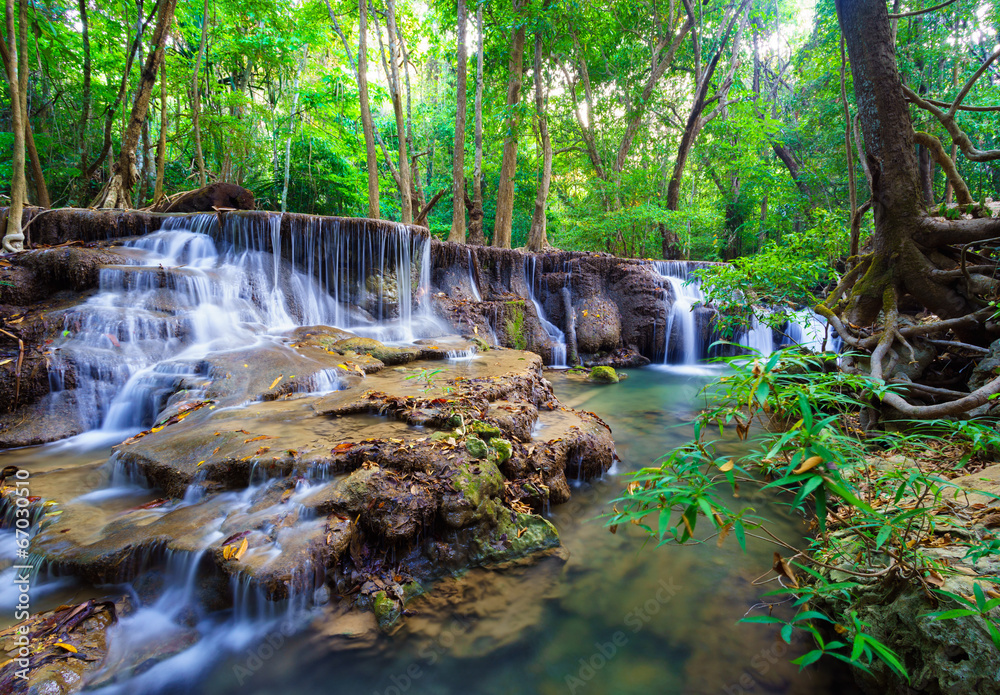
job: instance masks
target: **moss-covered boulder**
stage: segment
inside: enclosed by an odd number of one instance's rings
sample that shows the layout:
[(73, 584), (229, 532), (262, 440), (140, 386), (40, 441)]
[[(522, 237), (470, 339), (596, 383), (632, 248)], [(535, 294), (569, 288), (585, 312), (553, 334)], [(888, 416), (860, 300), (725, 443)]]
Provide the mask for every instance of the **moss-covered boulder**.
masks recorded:
[(512, 445), (510, 441), (502, 438), (496, 438), (491, 441), (491, 447), (495, 450), (497, 462), (502, 464), (510, 459), (512, 455)]
[(620, 379), (614, 368), (607, 366), (597, 366), (592, 368), (588, 378), (589, 381), (597, 383), (618, 383)]
[(503, 436), (500, 428), (493, 424), (478, 420), (474, 420), (468, 424), (468, 431), (484, 441), (488, 441), (493, 438)]
[(402, 608), (400, 603), (396, 600), (392, 598), (384, 591), (380, 591), (374, 595), (372, 603), (372, 609), (374, 613), (380, 629), (387, 631), (393, 626), (402, 614)]
[(466, 439), (466, 449), (473, 458), (478, 459), (483, 459), (488, 456), (489, 450), (485, 442), (477, 437), (471, 436)]

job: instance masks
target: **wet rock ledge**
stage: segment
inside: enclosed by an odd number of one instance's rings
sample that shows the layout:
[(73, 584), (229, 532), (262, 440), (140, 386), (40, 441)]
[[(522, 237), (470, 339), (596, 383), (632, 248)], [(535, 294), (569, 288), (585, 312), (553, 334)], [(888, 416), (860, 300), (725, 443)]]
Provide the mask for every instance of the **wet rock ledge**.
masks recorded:
[[(447, 360), (446, 350), (469, 346), (456, 342), (392, 349), (372, 340), (347, 337), (336, 329), (321, 327), (293, 331), (282, 345), (263, 344), (211, 359), (204, 367), (205, 383), (176, 393), (151, 429), (122, 443), (102, 470), (66, 469), (32, 475), (32, 491), (48, 515), (31, 548), (37, 560), (55, 574), (70, 574), (98, 584), (132, 580), (150, 566), (193, 556), (205, 578), (207, 605), (231, 604), (236, 587), (259, 589), (271, 601), (310, 596), (318, 590), (350, 598), (375, 610), (385, 628), (395, 619), (413, 583), (472, 566), (500, 562), (559, 545), (556, 530), (542, 515), (548, 507), (570, 499), (569, 479), (589, 479), (609, 469), (614, 455), (610, 431), (596, 416), (566, 409), (555, 399), (537, 354), (503, 349), (487, 351), (470, 360)], [(103, 488), (110, 483), (147, 486), (146, 496), (126, 509), (78, 496), (89, 488)], [(319, 397), (309, 392), (315, 376), (331, 367), (342, 373), (339, 390)], [(398, 365), (389, 368), (372, 353)]]

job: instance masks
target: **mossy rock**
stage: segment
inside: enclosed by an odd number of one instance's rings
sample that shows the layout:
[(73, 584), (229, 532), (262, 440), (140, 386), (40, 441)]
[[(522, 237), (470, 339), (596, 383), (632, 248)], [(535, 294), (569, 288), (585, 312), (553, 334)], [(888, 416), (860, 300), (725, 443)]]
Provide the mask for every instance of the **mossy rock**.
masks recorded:
[(590, 381), (598, 383), (618, 383), (620, 379), (614, 368), (607, 366), (597, 366), (592, 368), (588, 378)]
[(489, 460), (472, 463), (463, 463), (459, 465), (459, 472), (453, 479), (453, 484), (473, 506), (478, 507), (485, 501), (500, 494), (503, 488), (504, 479), (496, 464)]
[(514, 512), (498, 499), (489, 499), (481, 506), (481, 510), (490, 518), (492, 523), (482, 523), (475, 539), (476, 552), (472, 553), (478, 563), (504, 562), (522, 557), (540, 550), (558, 546), (560, 542), (558, 532), (552, 524), (541, 516)]
[(490, 344), (481, 338), (477, 336), (471, 337), (471, 342), (477, 347), (478, 351), (483, 352), (488, 352), (491, 348)]
[(468, 424), (468, 431), (485, 441), (488, 441), (493, 438), (502, 436), (502, 431), (495, 425), (479, 420), (474, 420)]
[(489, 450), (485, 442), (477, 437), (471, 436), (466, 439), (466, 448), (472, 457), (478, 459), (482, 459), (487, 457)]
[(400, 603), (389, 597), (385, 591), (379, 591), (374, 597), (372, 604), (372, 609), (374, 613), (380, 629), (387, 631), (391, 628), (402, 614)]
[(334, 342), (333, 347), (338, 353), (343, 354), (350, 351), (355, 353), (368, 355), (390, 366), (408, 363), (416, 359), (419, 354), (417, 350), (387, 346), (371, 338), (355, 337)]
[(501, 464), (509, 460), (512, 455), (512, 445), (510, 441), (502, 438), (494, 438), (490, 443), (492, 447), (496, 452), (496, 458), (498, 463)]

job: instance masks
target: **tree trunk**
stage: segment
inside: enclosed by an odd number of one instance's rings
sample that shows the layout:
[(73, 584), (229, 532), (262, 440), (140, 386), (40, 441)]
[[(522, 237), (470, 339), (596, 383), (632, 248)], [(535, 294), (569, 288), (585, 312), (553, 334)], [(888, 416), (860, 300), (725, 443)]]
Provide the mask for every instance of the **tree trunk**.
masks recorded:
[[(678, 149), (673, 172), (667, 189), (667, 209), (672, 210), (679, 210), (680, 198), (680, 187), (687, 158), (705, 122), (702, 116), (705, 106), (710, 83), (736, 23), (740, 21), (745, 7), (749, 0), (743, 0), (742, 4), (734, 10), (716, 53), (711, 58), (696, 88), (694, 99)], [(720, 101), (725, 101), (725, 95), (720, 95)], [(698, 35), (696, 31), (693, 35), (697, 41)], [(733, 60), (737, 60), (735, 50)]]
[(135, 159), (142, 124), (145, 119), (157, 73), (163, 60), (167, 33), (173, 17), (177, 0), (160, 0), (155, 27), (151, 43), (151, 50), (144, 66), (133, 102), (130, 117), (123, 137), (119, 157), (112, 167), (112, 176), (90, 207), (106, 208), (130, 206), (130, 192), (138, 176)]
[(47, 187), (42, 168), (34, 140), (32, 128), (30, 122), (30, 118), (26, 112), (23, 117), (25, 128), (25, 141), (27, 157), (30, 164), (31, 176), (34, 186), (36, 199), (35, 203), (39, 206), (47, 208), (51, 207), (51, 199)]
[(411, 184), (410, 179), (410, 165), (407, 144), (407, 136), (403, 109), (399, 68), (407, 69), (405, 65), (400, 66), (397, 45), (397, 33), (394, 0), (387, 0), (386, 5), (387, 36), (389, 55), (389, 84), (397, 131), (398, 145), (398, 172), (402, 222), (407, 224), (413, 221)]
[(302, 73), (305, 67), (308, 55), (308, 48), (307, 48), (300, 61), (293, 85), (294, 96), (291, 111), (289, 118), (290, 122), (289, 126), (290, 130), (288, 138), (286, 142), (285, 155), (283, 188), (281, 198), (281, 212), (284, 213), (287, 209), (287, 198), (290, 176), (290, 162), (291, 146), (295, 131), (296, 114), (300, 95), (299, 85)]
[(373, 219), (380, 219), (379, 188), (379, 182), (376, 146), (374, 136), (374, 128), (370, 108), (367, 77), (367, 0), (359, 0), (359, 45), (356, 75), (359, 91), (359, 101), (364, 138), (365, 142), (368, 191), (368, 216)]
[(847, 318), (856, 325), (870, 325), (888, 303), (895, 303), (893, 292), (907, 292), (939, 316), (947, 317), (965, 314), (971, 309), (968, 299), (932, 279), (933, 265), (913, 239), (924, 225), (926, 217), (914, 144), (914, 133), (897, 66), (888, 13), (885, 4), (860, 0), (836, 0), (836, 6), (849, 57), (868, 166), (871, 173), (874, 231), (870, 244), (871, 255), (864, 277), (854, 286), (847, 309)]
[(470, 223), (468, 243), (480, 245), (485, 245), (486, 241), (483, 226), (484, 219), (482, 189), (483, 126), (482, 117), (483, 77), (483, 61), (484, 51), (482, 9), (482, 2), (477, 5), (477, 65), (476, 88), (474, 107), (475, 130), (474, 134), (475, 148), (473, 176), (473, 195), (472, 204), (469, 215)]
[[(2, 250), (9, 253), (23, 250), (24, 235), (21, 229), (23, 207), (26, 189), (25, 170), (25, 130), (21, 105), (20, 87), (21, 81), (18, 74), (18, 41), (15, 33), (14, 0), (5, 0), (5, 29), (6, 35), (3, 39), (3, 60), (11, 108), (11, 124), (14, 136), (11, 189), (11, 202), (8, 212), (5, 234), (2, 240)], [(26, 24), (26, 0), (21, 0), (19, 9), (21, 24)]]
[(538, 121), (539, 138), (541, 142), (543, 160), (527, 246), (529, 251), (538, 252), (549, 246), (546, 231), (546, 211), (551, 179), (553, 152), (547, 124), (545, 96), (542, 87), (542, 52), (541, 33), (536, 33), (535, 39), (533, 68), (535, 85), (535, 104)]
[(465, 244), (466, 238), (466, 228), (464, 194), (465, 189), (464, 172), (464, 153), (466, 114), (467, 61), (466, 38), (466, 29), (467, 21), (465, 0), (457, 0), (457, 22), (458, 20), (456, 99), (457, 103), (455, 127), (455, 137), (453, 157), (453, 219), (448, 241)]
[[(87, 10), (88, 0), (79, 0), (79, 10), (82, 29), (83, 67), (82, 102), (78, 139), (78, 146), (80, 153), (80, 167), (81, 176), (88, 170), (88, 147), (89, 143), (88, 132), (89, 123), (91, 116), (91, 55), (89, 37), (89, 23)], [(82, 198), (86, 198), (88, 194), (87, 189), (88, 179), (78, 180), (83, 186)]]
[(164, 196), (164, 186), (166, 143), (166, 138), (168, 125), (167, 108), (167, 84), (166, 59), (161, 64), (160, 95), (160, 125), (156, 159), (156, 179), (153, 200), (154, 205)]
[(203, 154), (200, 123), (200, 71), (205, 51), (207, 39), (208, 15), (208, 0), (204, 0), (200, 41), (199, 47), (192, 76), (192, 124), (195, 149), (195, 160), (199, 175), (199, 187), (204, 187), (207, 182), (207, 177)]
[[(514, 33), (510, 44), (509, 61), (509, 73), (506, 104), (508, 115), (505, 124), (505, 132), (497, 197), (493, 242), (494, 247), (511, 248), (512, 219), (517, 162), (518, 138), (518, 122), (517, 109), (520, 99), (523, 76), (523, 57), (525, 38), (525, 27), (521, 23)], [(520, 18), (522, 11), (522, 3), (518, 0), (514, 0), (515, 14)]]
[[(142, 23), (141, 16), (137, 22), (136, 34), (126, 57), (126, 62), (115, 100), (107, 109), (105, 120), (103, 145), (100, 153), (86, 169), (81, 171), (81, 179), (84, 184), (84, 195), (87, 191), (87, 185), (90, 179), (103, 164), (105, 159), (111, 153), (114, 117), (128, 90), (128, 83), (133, 63), (147, 23)], [(137, 98), (140, 92), (138, 89), (136, 94)], [(138, 142), (138, 134), (135, 141)]]

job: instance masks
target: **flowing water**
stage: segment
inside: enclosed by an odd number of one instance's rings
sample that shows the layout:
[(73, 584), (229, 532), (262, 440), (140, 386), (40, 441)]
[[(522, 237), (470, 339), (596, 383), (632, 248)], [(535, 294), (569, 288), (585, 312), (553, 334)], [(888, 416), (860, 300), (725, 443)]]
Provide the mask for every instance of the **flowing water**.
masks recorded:
[[(147, 571), (130, 584), (95, 587), (60, 576), (59, 566), (46, 566), (33, 578), (33, 611), (94, 597), (127, 595), (134, 610), (112, 630), (107, 668), (92, 687), (105, 693), (440, 693), (825, 693), (832, 674), (821, 667), (800, 673), (786, 662), (799, 646), (785, 647), (768, 628), (735, 623), (770, 587), (751, 583), (770, 568), (772, 548), (752, 543), (747, 554), (728, 544), (656, 549), (631, 525), (610, 534), (598, 519), (625, 485), (624, 474), (649, 464), (692, 434), (684, 423), (696, 408), (704, 377), (646, 368), (617, 386), (593, 387), (555, 371), (548, 374), (565, 406), (598, 412), (613, 428), (621, 461), (601, 480), (573, 483), (573, 500), (547, 511), (561, 533), (563, 548), (542, 558), (499, 569), (477, 569), (443, 581), (407, 606), (411, 613), (391, 636), (376, 632), (371, 615), (350, 611), (327, 594), (318, 568), (304, 567), (288, 588), (289, 599), (272, 603), (245, 576), (232, 578), (233, 607), (222, 610), (204, 603), (219, 587), (206, 586), (203, 552), (152, 548), (141, 561)], [(282, 247), (279, 215), (262, 224), (238, 220), (220, 226), (213, 214), (183, 220), (125, 246), (130, 263), (102, 269), (100, 291), (66, 317), (65, 335), (53, 349), (53, 400), (73, 407), (89, 433), (57, 444), (3, 452), (1, 463), (21, 466), (36, 474), (62, 468), (57, 498), (72, 499), (102, 524), (159, 496), (111, 454), (110, 445), (146, 426), (179, 387), (196, 394), (206, 383), (205, 358), (262, 343), (280, 348), (283, 333), (296, 326), (333, 325), (384, 341), (405, 342), (442, 333), (429, 308), (429, 243), (401, 228), (361, 237), (317, 221)], [(186, 509), (216, 520), (248, 511), (267, 483), (252, 474), (246, 488), (203, 500), (197, 488), (151, 513), (151, 518)], [(683, 364), (693, 363), (703, 347), (689, 336), (700, 291), (663, 270), (677, 296), (666, 337), (678, 336)], [(341, 374), (320, 368), (295, 386), (293, 400), (256, 407), (282, 409), (291, 424), (311, 396), (341, 389)], [(12, 616), (14, 564), (19, 562), (12, 530), (0, 531), (0, 611)], [(566, 364), (565, 336), (543, 316), (532, 258), (528, 273), (532, 300), (553, 342), (552, 362)], [(327, 473), (316, 469), (299, 482), (290, 502), (300, 504)], [(777, 529), (790, 538), (802, 535), (802, 523), (771, 509)], [(448, 364), (471, 368), (479, 357), (473, 349), (449, 353)], [(374, 417), (363, 427), (400, 428)], [(322, 522), (303, 513), (299, 531)], [(222, 533), (208, 523), (199, 542)], [(733, 501), (767, 507), (767, 498)], [(322, 439), (325, 432), (308, 430), (297, 435)], [(75, 372), (75, 390), (64, 378)]]
[[(628, 372), (630, 378), (615, 386), (594, 387), (555, 372), (548, 375), (565, 405), (597, 412), (613, 428), (621, 461), (601, 480), (573, 483), (573, 500), (549, 511), (562, 537), (563, 552), (503, 569), (471, 571), (440, 583), (407, 606), (412, 613), (391, 636), (378, 634), (370, 618), (347, 612), (327, 596), (297, 597), (275, 605), (250, 589), (234, 586), (235, 608), (213, 613), (199, 605), (198, 555), (167, 555), (153, 579), (110, 590), (129, 592), (138, 609), (113, 630), (109, 660), (138, 675), (100, 691), (108, 693), (302, 694), (339, 693), (637, 693), (804, 693), (851, 692), (826, 665), (800, 672), (787, 661), (804, 646), (786, 646), (769, 627), (735, 623), (773, 587), (751, 583), (770, 568), (772, 547), (751, 540), (748, 553), (741, 553), (731, 537), (720, 549), (714, 541), (701, 546), (656, 548), (635, 527), (625, 526), (612, 536), (599, 519), (627, 481), (623, 474), (648, 464), (692, 435), (685, 422), (699, 405), (698, 390), (706, 379), (647, 369)], [(49, 579), (35, 601), (54, 604), (103, 595), (101, 589)], [(805, 527), (758, 495), (733, 504), (753, 504), (776, 521), (772, 527), (787, 538), (801, 537)], [(62, 465), (77, 465), (94, 475), (107, 450), (61, 457)], [(53, 446), (10, 453), (50, 466), (57, 461)], [(124, 507), (149, 498), (150, 491), (133, 489)], [(229, 495), (232, 506), (253, 494), (251, 489)], [(161, 595), (147, 593), (158, 583), (167, 589)]]
[(525, 256), (525, 274), (529, 291), (529, 298), (533, 304), (540, 321), (551, 341), (551, 349), (550, 360), (545, 363), (553, 367), (567, 367), (567, 349), (565, 333), (557, 326), (549, 321), (542, 305), (535, 296), (540, 289), (541, 278), (537, 273), (537, 256)]

